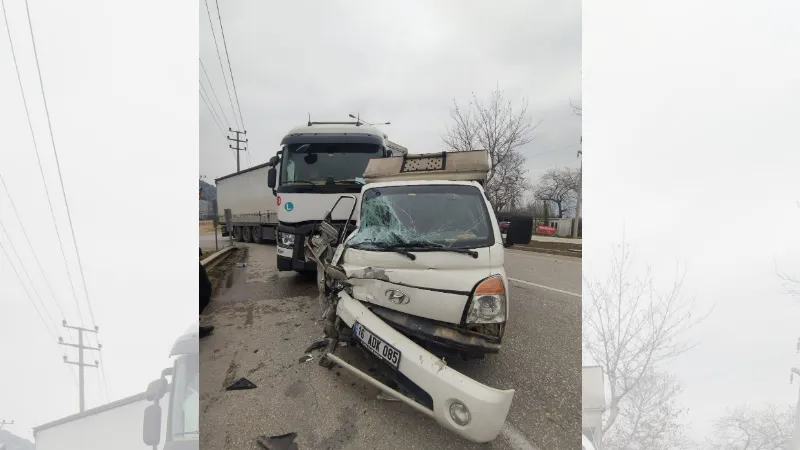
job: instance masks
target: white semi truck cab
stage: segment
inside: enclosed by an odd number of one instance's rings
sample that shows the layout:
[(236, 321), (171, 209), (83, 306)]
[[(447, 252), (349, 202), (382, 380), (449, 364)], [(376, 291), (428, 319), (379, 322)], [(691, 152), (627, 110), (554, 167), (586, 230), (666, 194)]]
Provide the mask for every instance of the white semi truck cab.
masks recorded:
[[(199, 339), (198, 328), (196, 324), (175, 341), (169, 357), (174, 358), (173, 366), (163, 371), (160, 378), (150, 383), (146, 391), (148, 400), (153, 402), (144, 411), (142, 438), (145, 444), (155, 450), (199, 450)], [(162, 433), (162, 406), (160, 402), (168, 392), (169, 398), (166, 408), (166, 437), (162, 447), (159, 448)], [(167, 379), (168, 375), (172, 378), (171, 383)]]
[[(278, 208), (277, 245), (277, 264), (279, 271), (316, 272), (316, 263), (305, 259), (304, 241), (340, 197), (345, 194), (359, 197), (364, 181), (362, 177), (370, 160), (407, 154), (407, 149), (394, 143), (378, 128), (361, 122), (309, 122), (305, 125), (294, 128), (282, 139), (280, 151), (269, 161), (268, 187), (274, 191)], [(335, 227), (345, 226), (348, 218), (346, 212), (336, 213), (330, 220)]]

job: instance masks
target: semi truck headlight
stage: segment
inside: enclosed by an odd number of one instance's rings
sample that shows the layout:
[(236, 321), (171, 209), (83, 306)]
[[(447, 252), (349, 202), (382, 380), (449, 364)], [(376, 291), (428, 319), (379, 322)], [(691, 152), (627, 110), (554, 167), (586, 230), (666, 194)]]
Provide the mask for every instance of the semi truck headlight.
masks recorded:
[(500, 323), (505, 322), (506, 316), (506, 293), (502, 279), (499, 275), (495, 275), (486, 279), (477, 285), (470, 300), (470, 305), (466, 321), (468, 323)]
[(456, 401), (451, 404), (450, 409), (450, 415), (452, 419), (456, 423), (461, 426), (466, 426), (470, 422), (471, 418), (470, 412), (467, 407), (463, 403)]
[(277, 244), (282, 247), (293, 248), (294, 246), (295, 235), (287, 233), (282, 232), (278, 232), (277, 237)]

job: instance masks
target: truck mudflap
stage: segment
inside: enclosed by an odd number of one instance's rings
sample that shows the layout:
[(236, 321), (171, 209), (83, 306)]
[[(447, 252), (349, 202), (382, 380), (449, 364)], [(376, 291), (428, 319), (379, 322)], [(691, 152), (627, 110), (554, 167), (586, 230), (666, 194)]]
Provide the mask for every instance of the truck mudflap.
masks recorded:
[[(341, 367), (435, 420), (441, 426), (470, 441), (478, 443), (490, 442), (496, 438), (504, 424), (514, 396), (515, 390), (499, 390), (480, 383), (447, 366), (445, 362), (419, 346), (383, 321), (362, 304), (344, 292), (340, 292), (337, 308), (337, 314), (350, 328), (356, 322), (401, 353), (397, 370), (430, 395), (433, 401), (432, 411), (383, 384), (356, 368), (329, 354), (327, 355)], [(451, 406), (459, 403), (466, 407), (468, 420), (464, 425), (457, 423), (451, 416)], [(462, 413), (460, 417), (464, 421), (463, 408), (457, 407)]]

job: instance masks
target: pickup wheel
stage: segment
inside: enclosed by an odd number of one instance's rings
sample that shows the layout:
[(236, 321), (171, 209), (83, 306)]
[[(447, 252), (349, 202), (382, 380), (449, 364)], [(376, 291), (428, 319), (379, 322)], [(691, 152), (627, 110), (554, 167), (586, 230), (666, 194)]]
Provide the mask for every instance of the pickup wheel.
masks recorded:
[(243, 227), (242, 230), (242, 240), (249, 243), (252, 242), (252, 236), (251, 227)]
[(257, 243), (261, 243), (262, 241), (262, 233), (261, 226), (254, 226), (251, 231), (252, 241), (252, 242)]
[(234, 240), (238, 242), (242, 242), (242, 227), (236, 225), (233, 229), (233, 236)]

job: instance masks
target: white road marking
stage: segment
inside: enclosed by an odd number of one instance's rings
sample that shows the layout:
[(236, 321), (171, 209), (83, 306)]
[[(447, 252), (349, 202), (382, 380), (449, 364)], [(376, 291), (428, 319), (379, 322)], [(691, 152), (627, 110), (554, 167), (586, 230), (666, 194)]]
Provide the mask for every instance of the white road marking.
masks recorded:
[(551, 287), (530, 282), (513, 278), (509, 278), (511, 281), (525, 284), (540, 288), (549, 290), (576, 297), (581, 298), (582, 296), (581, 294), (567, 291), (558, 289)]
[[(512, 255), (528, 259), (545, 260), (551, 261), (555, 260), (566, 263), (577, 264), (582, 264), (582, 260), (575, 257), (565, 256), (560, 255), (538, 256), (534, 256), (537, 252), (524, 251), (522, 250), (505, 249), (505, 252)], [(544, 255), (544, 253), (539, 253), (537, 254)]]
[(510, 424), (507, 421), (500, 430), (500, 434), (510, 445), (514, 450), (539, 450), (539, 448), (530, 442), (525, 435), (515, 428)]

